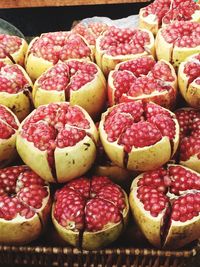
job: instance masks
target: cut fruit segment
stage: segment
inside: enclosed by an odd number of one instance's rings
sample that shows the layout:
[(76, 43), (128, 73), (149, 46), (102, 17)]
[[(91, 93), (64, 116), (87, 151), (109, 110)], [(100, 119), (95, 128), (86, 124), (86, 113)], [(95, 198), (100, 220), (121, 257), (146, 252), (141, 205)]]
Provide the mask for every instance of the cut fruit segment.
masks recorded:
[(72, 32), (68, 32), (62, 31), (64, 32), (56, 32), (44, 33), (39, 37), (34, 38), (29, 45), (26, 57), (26, 68), (27, 72), (33, 80), (36, 80), (41, 74), (54, 65), (60, 61), (65, 61), (69, 59), (77, 59), (92, 60), (92, 53), (90, 48), (88, 44), (85, 39), (78, 34)]
[(99, 127), (100, 136), (105, 152), (112, 162), (120, 167), (129, 169), (130, 170), (142, 171), (154, 169), (160, 166), (168, 161), (177, 149), (179, 138), (179, 126), (174, 114), (171, 112), (153, 103), (144, 103), (141, 101), (134, 101), (136, 102), (122, 103), (110, 108), (103, 114)]
[(176, 249), (185, 245), (199, 238), (200, 234), (199, 228), (200, 222), (200, 175), (188, 168), (181, 166), (182, 165), (169, 164), (166, 167), (140, 174), (132, 183), (131, 188), (131, 192), (129, 198), (130, 205), (134, 218), (145, 236), (154, 246), (158, 247)]
[(189, 105), (194, 108), (200, 108), (200, 53), (187, 57), (186, 61), (181, 63), (179, 68), (178, 75), (178, 81), (181, 94)]
[(55, 227), (61, 237), (70, 244), (87, 250), (98, 249), (107, 245), (117, 239), (124, 230), (127, 223), (129, 210), (127, 195), (121, 188), (106, 177), (94, 176), (90, 179), (86, 177), (78, 178), (68, 183), (61, 189), (56, 192), (52, 212), (52, 219)]
[(49, 69), (38, 78), (34, 85), (33, 92), (33, 98), (34, 104), (36, 108), (41, 105), (48, 104), (54, 102), (58, 102), (69, 101), (73, 105), (79, 105), (85, 109), (92, 117), (97, 117), (101, 111), (105, 103), (106, 97), (106, 82), (103, 74), (99, 68), (95, 63), (90, 62), (86, 62), (76, 59), (71, 60), (67, 60), (66, 62), (58, 62), (56, 65)]
[(138, 100), (140, 99), (147, 102), (151, 101), (168, 108), (172, 108), (175, 103), (177, 91), (177, 79), (175, 71), (171, 65), (167, 62), (163, 60), (156, 62), (152, 56), (144, 56), (139, 58), (126, 61), (118, 64), (115, 69), (109, 73), (108, 80), (108, 95), (109, 103), (111, 106), (118, 103)]
[(155, 44), (156, 48), (156, 52), (158, 60), (164, 59), (172, 64), (176, 68), (178, 68), (181, 62), (182, 62), (189, 56), (196, 53), (200, 53), (200, 23), (187, 21), (188, 22), (181, 21), (177, 21), (159, 30), (158, 35), (157, 33)]
[(151, 54), (154, 56), (155, 53), (154, 48), (154, 38), (151, 32), (144, 30), (137, 29), (131, 28), (127, 28), (121, 29), (113, 26), (106, 30), (103, 35), (99, 36), (96, 42), (96, 48), (95, 55), (96, 61), (99, 66), (102, 70), (105, 75), (108, 75), (109, 71), (113, 70), (118, 63), (142, 56)]
[(98, 135), (97, 130), (92, 120), (85, 110), (78, 106), (72, 106), (67, 102), (62, 103), (54, 103), (41, 106), (32, 112), (23, 122), (20, 127), (17, 139), (17, 149), (19, 154), (25, 163), (29, 166), (39, 175), (44, 179), (51, 182), (65, 182), (86, 172), (94, 162), (96, 154), (96, 143), (98, 139)]
[(0, 170), (0, 238), (0, 242), (6, 244), (24, 244), (36, 239), (37, 239), (42, 232), (47, 220), (48, 215), (50, 211), (50, 191), (48, 183), (46, 183), (35, 173), (26, 166), (15, 166), (6, 168)]
[(178, 151), (177, 157), (180, 164), (184, 165), (200, 173), (200, 112), (197, 110), (190, 108), (182, 108), (175, 111), (175, 113), (180, 126), (180, 147)]

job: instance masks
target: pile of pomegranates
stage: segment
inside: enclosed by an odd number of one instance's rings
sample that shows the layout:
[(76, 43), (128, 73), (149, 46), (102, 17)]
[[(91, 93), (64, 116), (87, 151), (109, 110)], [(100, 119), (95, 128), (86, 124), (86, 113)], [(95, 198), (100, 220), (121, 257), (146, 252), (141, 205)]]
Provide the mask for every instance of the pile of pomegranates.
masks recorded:
[[(11, 244), (25, 244), (38, 238), (50, 223), (62, 239), (72, 246), (87, 250), (100, 249), (119, 239), (133, 219), (147, 240), (155, 247), (172, 249), (182, 247), (200, 237), (200, 6), (193, 1), (173, 0), (157, 0), (139, 11), (139, 28), (118, 27), (95, 21), (88, 24), (79, 24), (70, 31), (44, 33), (33, 39), (29, 45), (21, 38), (0, 33), (0, 243)], [(133, 216), (129, 217), (130, 209)]]

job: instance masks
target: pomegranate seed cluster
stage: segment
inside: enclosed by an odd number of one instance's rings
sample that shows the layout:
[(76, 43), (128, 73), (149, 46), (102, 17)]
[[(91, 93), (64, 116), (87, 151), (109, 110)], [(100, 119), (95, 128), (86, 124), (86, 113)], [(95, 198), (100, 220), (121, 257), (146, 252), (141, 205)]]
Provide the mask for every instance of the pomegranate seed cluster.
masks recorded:
[(191, 157), (196, 156), (200, 161), (200, 111), (188, 108), (187, 108), (185, 109), (181, 109), (176, 111), (176, 116), (180, 126), (180, 130), (181, 134), (180, 139), (180, 150), (179, 154), (181, 162), (182, 161), (186, 161), (190, 159)]
[(98, 22), (93, 22), (87, 24), (82, 24), (80, 23), (75, 26), (72, 30), (74, 32), (79, 34), (85, 38), (88, 42), (91, 45), (95, 45), (96, 41), (96, 38), (100, 36), (104, 31), (108, 29), (108, 25), (104, 23)]
[(59, 91), (66, 91), (68, 98), (71, 90), (75, 91), (80, 89), (85, 85), (93, 80), (97, 71), (97, 69), (95, 65), (91, 63), (84, 62), (72, 60), (69, 61), (65, 63), (61, 62), (58, 63), (53, 67), (45, 73), (38, 79), (38, 83), (40, 87), (41, 88), (48, 91), (54, 90)]
[(162, 168), (152, 171), (143, 174), (137, 183), (138, 187), (137, 192), (137, 196), (142, 203), (145, 210), (149, 211), (152, 216), (156, 217), (160, 215), (166, 213), (168, 208), (171, 207), (171, 214), (169, 214), (171, 221), (179, 221), (184, 222), (195, 217), (199, 215), (200, 209), (200, 176), (196, 173), (179, 165), (168, 165), (167, 169)]
[(150, 103), (144, 104), (141, 102), (130, 102), (121, 104), (113, 108), (107, 115), (105, 119), (104, 126), (105, 131), (107, 135), (107, 140), (110, 142), (117, 142), (117, 144), (122, 145), (128, 154), (134, 146), (136, 148), (141, 147), (150, 146), (161, 140), (163, 136), (168, 136), (172, 141), (175, 136), (176, 131), (175, 126), (172, 115), (165, 110), (158, 106), (154, 104)]
[(25, 77), (21, 69), (16, 65), (9, 65), (2, 62), (0, 62), (0, 92), (6, 92), (10, 94), (15, 94), (21, 91), (22, 91), (29, 86), (29, 83)]
[(67, 184), (61, 189), (56, 192), (55, 198), (55, 202), (54, 215), (57, 222), (67, 229), (74, 231), (83, 231), (94, 232), (102, 230), (123, 220), (123, 212), (126, 207), (125, 196), (121, 188), (106, 177), (94, 176), (90, 179), (84, 177), (75, 179)]
[(188, 83), (190, 84), (191, 83), (196, 79), (200, 77), (200, 55), (193, 57), (190, 61), (185, 64), (183, 72), (187, 75), (188, 79)]
[(100, 46), (103, 51), (107, 54), (113, 56), (121, 55), (134, 54), (143, 53), (145, 50), (145, 45), (149, 44), (150, 42), (150, 38), (148, 33), (141, 30), (131, 29), (126, 28), (124, 29), (117, 28), (113, 26), (112, 25), (105, 33), (102, 38), (100, 42)]
[(39, 38), (35, 40), (28, 54), (33, 53), (33, 55), (37, 57), (42, 58), (51, 62), (55, 65), (59, 60), (64, 61), (71, 58), (85, 58), (90, 57), (91, 50), (85, 42), (81, 37), (82, 36), (75, 34), (77, 33), (65, 32), (55, 32), (51, 33), (48, 33), (42, 34)]
[(4, 107), (5, 106), (0, 105), (0, 138), (2, 139), (6, 139), (10, 138), (14, 133), (15, 135), (17, 128), (18, 130), (18, 121), (17, 123), (16, 119), (10, 111)]
[(48, 196), (47, 184), (36, 174), (32, 171), (26, 166), (17, 166), (15, 167), (10, 167), (0, 170), (0, 219), (9, 220), (14, 220), (17, 216), (21, 216), (27, 219), (32, 218), (42, 207), (44, 199)]
[(16, 36), (12, 36), (4, 34), (0, 34), (0, 58), (2, 59), (6, 57), (8, 56), (6, 55), (10, 55), (18, 51), (20, 47), (22, 44), (22, 39)]
[(168, 43), (172, 43), (175, 45), (173, 46), (184, 47), (190, 48), (195, 47), (200, 45), (200, 37), (199, 39), (200, 33), (200, 25), (199, 23), (191, 22), (177, 21), (162, 30), (162, 35)]

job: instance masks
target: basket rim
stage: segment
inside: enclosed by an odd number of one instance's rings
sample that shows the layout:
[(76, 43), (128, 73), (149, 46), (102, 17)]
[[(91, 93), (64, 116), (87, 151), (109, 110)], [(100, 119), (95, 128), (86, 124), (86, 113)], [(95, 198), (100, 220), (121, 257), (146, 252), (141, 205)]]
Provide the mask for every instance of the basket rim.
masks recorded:
[(64, 246), (39, 246), (31, 245), (27, 246), (23, 245), (24, 246), (4, 245), (0, 245), (0, 253), (3, 252), (27, 253), (43, 254), (51, 254), (55, 255), (59, 254), (70, 255), (68, 254), (81, 255), (98, 255), (96, 254), (103, 255), (110, 255), (114, 254), (118, 255), (122, 254), (124, 255), (147, 256), (151, 256), (176, 257), (180, 258), (181, 257), (187, 258), (195, 256), (200, 250), (200, 238), (197, 243), (192, 248), (187, 250), (188, 249), (174, 251), (168, 250), (162, 250), (151, 248), (153, 249), (145, 248), (128, 248), (124, 247), (120, 248), (107, 248), (99, 250), (91, 250), (93, 251), (82, 250), (75, 248)]

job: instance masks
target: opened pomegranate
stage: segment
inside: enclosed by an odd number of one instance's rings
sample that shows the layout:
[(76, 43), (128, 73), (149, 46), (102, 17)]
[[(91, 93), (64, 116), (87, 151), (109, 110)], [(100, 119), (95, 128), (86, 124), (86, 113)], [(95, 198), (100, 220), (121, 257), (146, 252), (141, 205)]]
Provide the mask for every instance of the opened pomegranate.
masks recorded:
[(96, 42), (96, 46), (95, 57), (97, 63), (106, 76), (111, 70), (113, 70), (118, 63), (131, 59), (150, 54), (155, 55), (154, 46), (154, 38), (151, 32), (147, 30), (144, 30), (132, 28), (119, 28), (112, 26), (100, 36), (98, 38)]
[(122, 103), (108, 109), (102, 116), (99, 128), (101, 141), (105, 151), (109, 158), (117, 165), (123, 168), (126, 168), (130, 170), (139, 170), (137, 171), (151, 170), (156, 168), (167, 162), (175, 152), (177, 148), (179, 140), (179, 126), (174, 114), (166, 109), (162, 108), (162, 107), (151, 102), (147, 103), (140, 101), (134, 101), (136, 102)]
[(37, 79), (43, 72), (54, 65), (59, 61), (64, 61), (74, 58), (87, 60), (91, 60), (92, 58), (91, 50), (88, 44), (85, 39), (78, 34), (74, 33), (70, 32), (58, 32), (44, 33), (39, 37), (34, 38), (31, 42), (28, 49), (26, 57), (26, 69), (28, 73), (33, 80)]
[(37, 239), (43, 230), (47, 220), (48, 215), (50, 211), (50, 194), (49, 185), (43, 181), (40, 177), (26, 166), (15, 166), (6, 168), (0, 170), (0, 243), (13, 244), (24, 244), (36, 239)]
[(30, 112), (31, 106), (31, 98), (32, 82), (25, 71), (20, 65), (15, 64), (13, 65), (3, 63), (5, 62), (0, 62), (0, 104), (2, 104), (6, 106), (12, 110), (21, 122)]
[(17, 118), (13, 112), (5, 106), (1, 105), (0, 106), (0, 168), (1, 168), (9, 164), (15, 158), (16, 154), (16, 138), (19, 125), (19, 122)]
[(175, 113), (180, 126), (180, 147), (178, 151), (177, 160), (180, 164), (184, 165), (200, 173), (200, 111), (190, 108), (181, 108), (183, 109), (178, 109)]
[(118, 64), (115, 69), (109, 73), (108, 80), (108, 97), (110, 106), (122, 102), (127, 102), (141, 99), (144, 101), (151, 101), (168, 108), (172, 108), (175, 103), (177, 91), (177, 79), (175, 71), (171, 65), (167, 62), (163, 60), (156, 62), (152, 56), (145, 56), (140, 58), (134, 59), (124, 62)]
[(177, 21), (161, 29), (160, 29), (156, 37), (155, 45), (156, 47), (156, 52), (158, 60), (163, 59), (171, 63), (175, 67), (177, 68), (181, 62), (185, 60), (189, 56), (196, 53), (200, 53), (200, 23), (187, 21)]
[(71, 106), (67, 101), (62, 103), (54, 103), (41, 106), (35, 110), (24, 120), (20, 126), (17, 138), (17, 150), (23, 161), (40, 176), (44, 179), (51, 182), (64, 182), (81, 175), (89, 169), (95, 160), (96, 152), (96, 144), (98, 137), (97, 130), (91, 118), (85, 110), (78, 106)]
[(85, 23), (78, 23), (71, 31), (79, 34), (85, 38), (90, 46), (93, 52), (94, 55), (95, 53), (95, 49), (96, 39), (101, 35), (107, 30), (109, 26), (105, 23), (99, 22), (91, 22), (87, 24)]
[(188, 104), (192, 107), (196, 108), (200, 108), (200, 53), (191, 56), (186, 59), (186, 61), (181, 63), (179, 69), (178, 76), (178, 80), (180, 91), (182, 95)]
[(92, 117), (96, 117), (101, 111), (105, 103), (106, 97), (106, 82), (103, 74), (99, 68), (95, 63), (89, 62), (84, 62), (75, 58), (74, 60), (68, 60), (65, 62), (60, 62), (48, 70), (40, 76), (34, 85), (33, 92), (33, 100), (36, 107), (53, 102), (62, 101), (70, 101), (70, 104), (75, 105), (75, 104), (79, 105), (85, 109)]
[(154, 2), (149, 5), (145, 7), (140, 9), (139, 18), (139, 24), (140, 28), (144, 28), (149, 30), (151, 31), (156, 35), (160, 27), (165, 26), (175, 21), (195, 21), (199, 22), (200, 20), (200, 6), (192, 0), (155, 0)]
[(92, 178), (82, 177), (74, 180), (68, 183), (61, 189), (56, 192), (52, 212), (52, 217), (53, 223), (60, 236), (69, 243), (74, 246), (89, 250), (96, 249), (107, 245), (117, 239), (123, 231), (127, 223), (129, 208), (127, 196), (125, 192), (121, 188), (106, 177), (102, 176), (93, 176)]
[(26, 52), (28, 47), (28, 45), (24, 39), (17, 36), (13, 36), (5, 34), (0, 34), (0, 61), (2, 61), (9, 64), (16, 63), (22, 65), (24, 65), (24, 61)]
[(171, 164), (166, 166), (166, 168), (162, 167), (158, 169), (141, 174), (132, 183), (129, 201), (134, 218), (142, 231), (151, 244), (157, 247), (172, 248), (179, 248), (199, 238), (200, 238), (200, 174), (190, 169), (179, 165)]

